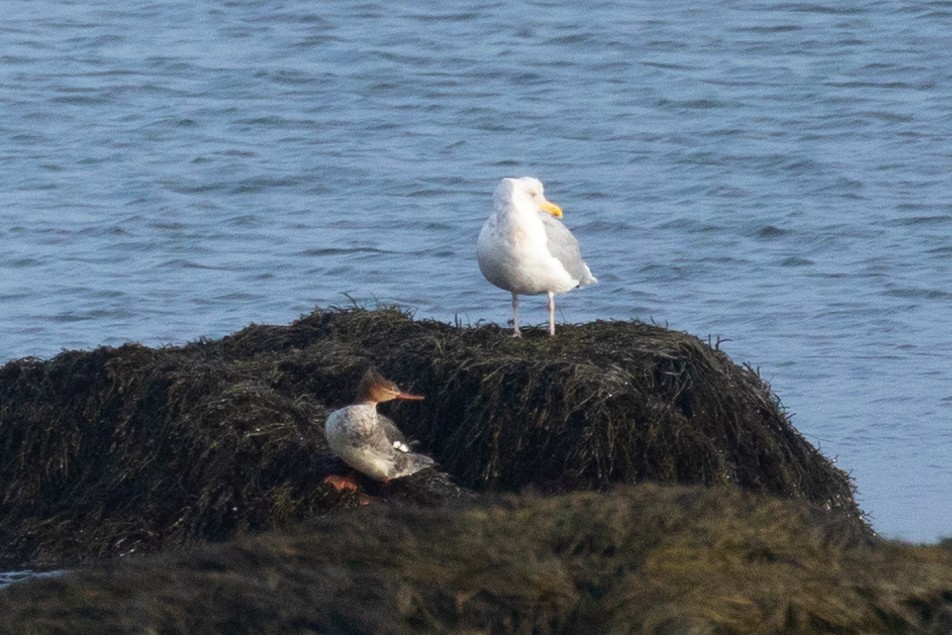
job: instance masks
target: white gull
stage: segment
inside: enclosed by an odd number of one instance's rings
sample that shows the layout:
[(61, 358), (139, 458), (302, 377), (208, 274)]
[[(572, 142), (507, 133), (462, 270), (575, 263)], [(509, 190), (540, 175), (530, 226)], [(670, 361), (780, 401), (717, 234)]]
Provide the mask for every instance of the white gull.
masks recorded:
[(545, 198), (542, 183), (534, 177), (503, 178), (494, 193), (494, 209), (481, 230), (477, 244), (477, 259), (481, 272), (493, 284), (512, 293), (514, 336), (521, 336), (518, 312), (518, 295), (548, 294), (549, 335), (555, 335), (555, 296), (577, 287), (597, 283), (596, 279), (582, 258), (578, 241), (559, 219), (564, 215), (561, 208)]

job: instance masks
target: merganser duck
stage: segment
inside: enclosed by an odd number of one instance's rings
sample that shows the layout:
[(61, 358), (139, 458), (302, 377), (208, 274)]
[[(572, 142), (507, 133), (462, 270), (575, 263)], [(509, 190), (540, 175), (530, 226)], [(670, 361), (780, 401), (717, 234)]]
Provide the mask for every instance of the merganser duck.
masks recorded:
[[(386, 379), (373, 369), (369, 369), (360, 382), (355, 403), (335, 411), (326, 419), (325, 434), (331, 450), (351, 467), (375, 480), (386, 483), (390, 480), (407, 476), (434, 465), (433, 459), (421, 454), (413, 452), (405, 437), (391, 420), (377, 412), (377, 404), (395, 399), (421, 400), (425, 397), (402, 392), (393, 382)], [(327, 477), (326, 481), (338, 489), (356, 489), (356, 483), (344, 477)]]

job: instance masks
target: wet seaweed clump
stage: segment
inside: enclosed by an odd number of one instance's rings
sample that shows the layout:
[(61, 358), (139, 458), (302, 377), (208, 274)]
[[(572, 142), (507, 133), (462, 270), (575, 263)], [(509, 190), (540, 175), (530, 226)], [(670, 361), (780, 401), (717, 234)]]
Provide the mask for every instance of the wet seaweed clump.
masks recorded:
[[(801, 437), (759, 375), (691, 335), (637, 322), (600, 322), (563, 327), (554, 339), (532, 328), (518, 341), (498, 326), (463, 327), (413, 318), (399, 310), (316, 310), (287, 326), (254, 325), (220, 340), (154, 349), (136, 344), (13, 361), (0, 368), (0, 538), (9, 556), (57, 560), (116, 555), (283, 526), (336, 509), (359, 506), (369, 498), (437, 505), (475, 491), (508, 491), (530, 486), (549, 492), (604, 488), (614, 483), (661, 482), (735, 486), (790, 499), (803, 499), (865, 529), (848, 477)], [(338, 493), (322, 479), (344, 467), (328, 451), (322, 430), (328, 411), (349, 403), (362, 373), (372, 364), (404, 388), (427, 396), (424, 402), (382, 408), (440, 467), (385, 486), (365, 480), (359, 493)]]
[(380, 505), (310, 520), (292, 529), (97, 566), (66, 575), (16, 584), (0, 593), (0, 631), (14, 633), (59, 632), (366, 633), (700, 633), (873, 634), (916, 633), (942, 635), (952, 632), (952, 552), (938, 546), (915, 546), (883, 541), (870, 545), (843, 523), (820, 522), (811, 506), (725, 487), (646, 486), (616, 486), (605, 492), (504, 495), (475, 504), (420, 508)]

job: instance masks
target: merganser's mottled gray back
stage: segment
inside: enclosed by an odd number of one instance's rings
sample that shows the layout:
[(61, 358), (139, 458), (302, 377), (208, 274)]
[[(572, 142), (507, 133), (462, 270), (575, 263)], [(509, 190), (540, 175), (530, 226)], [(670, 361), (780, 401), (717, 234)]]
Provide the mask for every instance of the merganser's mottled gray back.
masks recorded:
[(373, 371), (368, 372), (361, 384), (358, 398), (364, 401), (340, 409), (330, 414), (325, 424), (325, 434), (331, 450), (350, 466), (376, 480), (385, 481), (410, 475), (435, 464), (431, 458), (412, 451), (405, 437), (391, 420), (377, 413), (377, 403), (395, 398), (420, 398), (400, 392), (393, 383), (384, 379)]

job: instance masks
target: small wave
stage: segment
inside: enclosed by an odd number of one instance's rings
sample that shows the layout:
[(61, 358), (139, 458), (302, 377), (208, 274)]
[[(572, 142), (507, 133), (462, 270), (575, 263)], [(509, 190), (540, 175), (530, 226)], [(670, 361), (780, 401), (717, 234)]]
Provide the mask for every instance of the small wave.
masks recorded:
[(704, 98), (699, 99), (679, 100), (660, 99), (656, 104), (658, 108), (663, 109), (708, 110), (709, 109), (724, 108), (732, 105), (728, 102)]
[(805, 258), (799, 257), (787, 257), (780, 262), (780, 265), (784, 267), (795, 267), (810, 266), (816, 264), (813, 260)]
[(99, 96), (75, 95), (71, 95), (67, 96), (60, 96), (51, 98), (49, 101), (54, 104), (65, 105), (83, 106), (109, 104), (109, 100), (107, 98)]
[(314, 257), (355, 254), (361, 253), (380, 254), (394, 254), (398, 252), (366, 247), (355, 247), (351, 248), (326, 248), (310, 249), (295, 253), (295, 256)]
[(925, 289), (908, 288), (904, 289), (892, 289), (884, 292), (884, 296), (906, 299), (917, 299), (940, 300), (952, 300), (952, 293), (947, 292), (934, 289)]
[(237, 185), (231, 188), (230, 192), (236, 194), (254, 193), (276, 188), (285, 188), (294, 187), (299, 184), (301, 179), (296, 177), (288, 178), (254, 178), (244, 179)]
[(16, 583), (42, 577), (54, 577), (64, 574), (66, 570), (37, 571), (29, 569), (23, 570), (16, 570), (0, 572), (0, 589), (2, 589)]
[(214, 270), (228, 270), (228, 267), (215, 266), (211, 266), (187, 259), (176, 258), (174, 259), (170, 259), (160, 263), (157, 268), (191, 269)]
[(761, 26), (741, 27), (733, 30), (742, 33), (750, 33), (767, 35), (771, 34), (800, 31), (804, 28), (799, 25), (788, 24), (784, 25)]
[(841, 6), (837, 4), (789, 3), (791, 4), (784, 4), (776, 5), (775, 9), (807, 13), (814, 13), (830, 15), (849, 15), (862, 14), (868, 11), (866, 8), (859, 6)]
[(952, 222), (952, 216), (946, 215), (927, 215), (925, 216), (916, 216), (892, 221), (888, 224), (895, 226), (908, 226), (931, 225), (940, 225)]
[(771, 239), (784, 236), (790, 233), (790, 231), (771, 225), (767, 225), (758, 229), (754, 234), (755, 237), (761, 239)]

